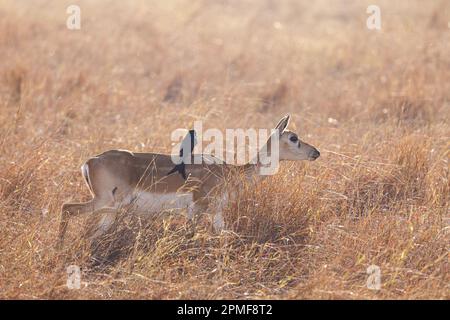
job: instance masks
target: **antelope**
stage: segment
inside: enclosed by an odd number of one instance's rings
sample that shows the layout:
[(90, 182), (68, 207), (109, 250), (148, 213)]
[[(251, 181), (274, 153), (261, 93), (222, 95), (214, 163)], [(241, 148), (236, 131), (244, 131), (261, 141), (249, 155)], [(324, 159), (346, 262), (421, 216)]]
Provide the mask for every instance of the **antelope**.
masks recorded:
[[(263, 178), (260, 171), (265, 165), (258, 159), (243, 165), (218, 164), (213, 156), (204, 154), (192, 156), (200, 156), (202, 161), (198, 164), (186, 164), (184, 169), (189, 178), (185, 179), (181, 174), (167, 174), (174, 171), (174, 163), (170, 154), (138, 153), (125, 150), (110, 150), (89, 159), (81, 167), (82, 175), (92, 195), (92, 199), (84, 203), (66, 203), (62, 205), (57, 248), (61, 248), (70, 218), (87, 213), (91, 213), (99, 217), (97, 228), (91, 238), (95, 238), (107, 231), (114, 222), (117, 210), (123, 206), (133, 205), (136, 212), (147, 214), (157, 214), (164, 210), (179, 209), (187, 209), (187, 218), (192, 219), (196, 214), (207, 211), (217, 199), (213, 221), (214, 229), (220, 231), (225, 227), (222, 212), (230, 197), (230, 187), (234, 190), (239, 190), (239, 185), (243, 181), (235, 178), (240, 175), (247, 181)], [(297, 134), (287, 129), (291, 117), (287, 114), (277, 124), (271, 136), (261, 150), (269, 150), (273, 135), (277, 135), (279, 161), (286, 160), (292, 161), (301, 160), (315, 160), (320, 156), (320, 152), (314, 147), (299, 139)]]

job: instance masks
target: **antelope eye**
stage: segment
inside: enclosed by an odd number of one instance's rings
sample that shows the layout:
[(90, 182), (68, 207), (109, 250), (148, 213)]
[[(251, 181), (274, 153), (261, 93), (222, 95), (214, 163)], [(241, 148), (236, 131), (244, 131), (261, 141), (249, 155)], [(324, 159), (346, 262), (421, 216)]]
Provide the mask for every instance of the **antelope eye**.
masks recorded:
[(291, 136), (290, 139), (290, 141), (294, 142), (294, 143), (298, 141), (298, 140), (297, 136)]

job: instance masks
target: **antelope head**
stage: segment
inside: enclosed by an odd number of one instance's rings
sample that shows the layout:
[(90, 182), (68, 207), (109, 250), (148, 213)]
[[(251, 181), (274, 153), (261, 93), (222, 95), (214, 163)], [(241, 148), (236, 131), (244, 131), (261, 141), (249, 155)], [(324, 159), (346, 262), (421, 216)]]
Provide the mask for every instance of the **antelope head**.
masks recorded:
[(320, 152), (316, 148), (309, 144), (303, 141), (299, 138), (298, 134), (287, 129), (290, 119), (290, 115), (285, 115), (279, 122), (275, 128), (278, 132), (279, 136), (279, 160), (289, 160), (293, 161), (298, 160), (305, 160), (314, 161), (320, 156)]

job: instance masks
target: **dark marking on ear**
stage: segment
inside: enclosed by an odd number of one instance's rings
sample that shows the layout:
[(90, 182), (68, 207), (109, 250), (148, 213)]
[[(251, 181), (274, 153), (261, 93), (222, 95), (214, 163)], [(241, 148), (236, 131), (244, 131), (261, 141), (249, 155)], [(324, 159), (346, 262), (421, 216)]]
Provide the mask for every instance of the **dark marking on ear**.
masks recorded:
[(113, 191), (112, 189), (112, 194), (114, 198), (116, 192), (118, 188), (117, 187), (114, 187)]
[(290, 117), (290, 115), (288, 114), (282, 118), (278, 123), (275, 128), (276, 129), (278, 130), (280, 135), (282, 134), (287, 127), (289, 123)]

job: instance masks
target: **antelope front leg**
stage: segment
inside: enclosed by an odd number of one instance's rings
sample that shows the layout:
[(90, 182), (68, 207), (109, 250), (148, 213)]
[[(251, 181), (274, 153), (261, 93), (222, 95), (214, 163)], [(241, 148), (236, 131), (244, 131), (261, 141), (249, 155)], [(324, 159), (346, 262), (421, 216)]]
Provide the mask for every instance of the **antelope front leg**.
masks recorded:
[(228, 193), (226, 191), (220, 199), (218, 204), (216, 208), (216, 211), (213, 218), (213, 225), (214, 231), (219, 232), (219, 233), (223, 230), (225, 229), (225, 223), (223, 215), (223, 211), (226, 206), (227, 206), (229, 199)]
[(203, 192), (197, 190), (193, 192), (192, 202), (188, 207), (187, 214), (187, 218), (195, 224), (197, 220), (199, 214), (207, 211), (209, 203), (208, 200)]
[(224, 231), (225, 224), (222, 211), (220, 210), (216, 212), (213, 218), (213, 225), (214, 231), (215, 231), (220, 233), (223, 229)]
[(192, 230), (192, 235), (194, 235), (199, 216), (202, 212), (206, 212), (208, 208), (208, 203), (205, 199), (198, 196), (197, 197), (194, 195), (193, 201), (189, 206), (187, 212), (187, 217), (189, 221), (189, 225)]

